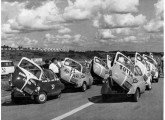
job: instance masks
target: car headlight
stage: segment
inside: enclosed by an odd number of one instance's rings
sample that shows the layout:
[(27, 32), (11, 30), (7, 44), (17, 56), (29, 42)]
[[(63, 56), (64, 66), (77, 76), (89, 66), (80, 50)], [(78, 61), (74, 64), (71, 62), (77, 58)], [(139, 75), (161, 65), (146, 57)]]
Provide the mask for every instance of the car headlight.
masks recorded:
[(20, 80), (21, 78), (22, 77), (17, 77), (16, 80)]
[(137, 78), (134, 78), (133, 81), (133, 83), (137, 83), (138, 82)]

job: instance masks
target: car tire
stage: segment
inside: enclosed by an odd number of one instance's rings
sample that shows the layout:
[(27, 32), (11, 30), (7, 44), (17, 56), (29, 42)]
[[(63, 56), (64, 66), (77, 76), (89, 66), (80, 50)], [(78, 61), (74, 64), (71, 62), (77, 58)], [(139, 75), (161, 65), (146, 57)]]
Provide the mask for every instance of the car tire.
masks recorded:
[(134, 93), (132, 97), (133, 101), (134, 102), (138, 102), (138, 101), (140, 97), (140, 93), (139, 89), (136, 89), (135, 95)]
[(87, 90), (87, 86), (85, 82), (84, 82), (81, 87), (81, 91), (84, 92)]
[(45, 92), (41, 92), (35, 97), (37, 98), (35, 98), (37, 103), (42, 104), (46, 102), (47, 98), (47, 96)]

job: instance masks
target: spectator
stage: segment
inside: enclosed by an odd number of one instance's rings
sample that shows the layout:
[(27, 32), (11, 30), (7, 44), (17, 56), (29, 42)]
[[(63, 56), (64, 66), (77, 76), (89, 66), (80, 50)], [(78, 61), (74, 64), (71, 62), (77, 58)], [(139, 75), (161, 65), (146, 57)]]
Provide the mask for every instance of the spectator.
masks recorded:
[(45, 60), (45, 63), (42, 67), (45, 69), (49, 69), (50, 61), (49, 60)]
[(59, 69), (58, 62), (56, 58), (54, 58), (53, 57), (52, 62), (49, 66), (49, 70), (50, 68), (59, 78)]

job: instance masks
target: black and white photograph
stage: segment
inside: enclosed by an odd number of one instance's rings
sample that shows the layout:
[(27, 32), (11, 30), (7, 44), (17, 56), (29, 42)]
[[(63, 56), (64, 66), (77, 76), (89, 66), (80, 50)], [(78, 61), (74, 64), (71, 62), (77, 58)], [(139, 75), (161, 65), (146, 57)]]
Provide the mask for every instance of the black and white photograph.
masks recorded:
[(1, 120), (163, 120), (164, 118), (164, 38), (164, 0), (1, 0)]

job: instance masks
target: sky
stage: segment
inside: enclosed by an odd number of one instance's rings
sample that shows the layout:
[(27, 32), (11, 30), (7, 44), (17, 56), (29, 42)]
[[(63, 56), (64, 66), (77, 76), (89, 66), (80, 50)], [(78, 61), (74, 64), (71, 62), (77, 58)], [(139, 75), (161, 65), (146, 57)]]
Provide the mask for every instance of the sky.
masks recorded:
[(23, 46), (24, 47), (54, 48), (70, 49), (75, 50), (91, 50), (112, 51), (116, 50), (133, 51), (140, 51), (138, 52), (146, 51), (161, 52), (163, 51), (164, 35), (164, 0), (1, 0), (1, 45), (7, 45), (13, 47)]

